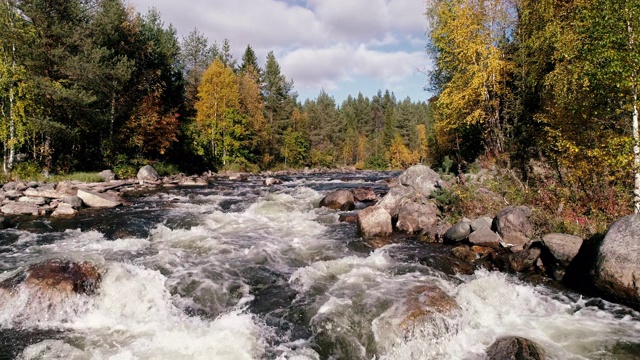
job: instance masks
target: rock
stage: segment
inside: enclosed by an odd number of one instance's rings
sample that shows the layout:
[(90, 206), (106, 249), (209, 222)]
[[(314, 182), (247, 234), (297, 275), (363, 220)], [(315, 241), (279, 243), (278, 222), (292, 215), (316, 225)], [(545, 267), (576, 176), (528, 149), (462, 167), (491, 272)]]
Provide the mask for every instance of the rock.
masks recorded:
[(320, 207), (327, 207), (336, 210), (341, 210), (346, 211), (355, 209), (354, 197), (351, 191), (347, 190), (336, 190), (338, 191), (331, 192), (320, 201)]
[(356, 224), (357, 222), (358, 214), (356, 213), (341, 213), (339, 216), (339, 222), (343, 222)]
[(21, 202), (17, 202), (15, 203), (9, 203), (1, 207), (0, 209), (4, 214), (11, 215), (28, 215), (39, 216), (39, 206), (33, 203)]
[(529, 220), (532, 211), (526, 206), (509, 206), (500, 211), (493, 220), (491, 229), (500, 235), (504, 242), (509, 245), (525, 245), (533, 234), (533, 227)]
[(498, 339), (490, 346), (488, 348), (486, 352), (488, 360), (541, 360), (545, 359), (543, 350), (534, 342), (525, 338), (519, 337), (503, 337)]
[(77, 196), (67, 196), (62, 199), (62, 202), (71, 205), (73, 209), (81, 209), (83, 206), (83, 202), (81, 198)]
[(40, 186), (41, 185), (37, 182), (35, 181), (31, 181), (27, 183), (26, 186), (30, 188), (36, 188)]
[(3, 217), (0, 217), (0, 230), (10, 228), (15, 226), (11, 220), (7, 218)]
[(477, 256), (475, 252), (471, 250), (468, 246), (459, 246), (452, 249), (451, 252), (455, 257), (461, 260), (465, 261), (469, 263), (473, 263), (477, 258)]
[(280, 180), (276, 178), (271, 177), (267, 177), (263, 182), (264, 185), (267, 186), (278, 185), (283, 184), (282, 180)]
[(18, 199), (18, 202), (21, 202), (32, 203), (36, 205), (44, 205), (48, 203), (47, 199), (43, 197), (39, 197), (23, 196)]
[(116, 175), (113, 171), (109, 170), (103, 170), (98, 174), (101, 179), (105, 182), (108, 182), (116, 179)]
[(640, 264), (640, 215), (632, 215), (621, 218), (610, 227), (598, 249), (593, 275), (595, 286), (615, 299), (630, 305), (636, 308), (640, 308)]
[(249, 175), (245, 173), (235, 173), (228, 175), (228, 177), (229, 180), (238, 181), (244, 181), (248, 180)]
[(478, 257), (482, 259), (487, 258), (494, 258), (496, 253), (494, 249), (492, 248), (481, 246), (473, 245), (470, 250), (477, 254)]
[(430, 197), (431, 193), (442, 186), (442, 180), (438, 174), (427, 166), (421, 165), (414, 165), (403, 172), (398, 178), (398, 182), (402, 185), (410, 187), (418, 194), (426, 198)]
[(77, 194), (78, 189), (76, 185), (69, 181), (63, 181), (59, 183), (58, 183), (55, 189), (57, 191), (62, 194), (67, 195), (76, 196)]
[(208, 181), (206, 179), (199, 177), (181, 177), (178, 182), (178, 185), (185, 186), (206, 186), (208, 185)]
[(104, 194), (101, 194), (79, 189), (77, 195), (88, 207), (106, 208), (118, 207), (122, 203)]
[(383, 208), (392, 216), (397, 216), (398, 214), (399, 207), (405, 198), (411, 197), (415, 194), (412, 189), (405, 186), (399, 185), (390, 189), (390, 191), (375, 205)]
[(4, 193), (5, 199), (14, 200), (16, 200), (23, 196), (22, 192), (20, 192), (16, 190), (9, 190)]
[(39, 189), (32, 188), (28, 188), (22, 193), (26, 196), (35, 197), (41, 197), (55, 199), (61, 199), (65, 197), (66, 195), (53, 189), (45, 188), (37, 188)]
[(540, 256), (542, 251), (538, 248), (531, 248), (526, 250), (516, 253), (508, 255), (510, 269), (517, 272), (521, 272), (530, 269), (536, 262)]
[(469, 242), (472, 244), (496, 249), (499, 248), (502, 240), (499, 235), (494, 232), (488, 227), (484, 227), (472, 232), (469, 236)]
[(73, 216), (77, 214), (77, 210), (70, 204), (66, 203), (60, 203), (51, 215), (51, 216), (56, 217), (60, 217)]
[(471, 224), (471, 231), (474, 232), (485, 228), (490, 229), (492, 224), (493, 219), (485, 216), (486, 217), (481, 217), (474, 220)]
[(137, 174), (137, 179), (143, 181), (156, 181), (159, 179), (159, 175), (153, 167), (149, 165), (146, 165), (141, 168), (140, 169)]
[(450, 242), (459, 242), (464, 240), (468, 238), (470, 234), (471, 230), (470, 223), (464, 220), (461, 220), (446, 231), (444, 235), (444, 240)]
[(373, 206), (364, 209), (359, 212), (357, 222), (359, 232), (364, 239), (370, 238), (378, 236), (389, 236), (392, 232), (391, 216), (383, 207)]
[(414, 202), (408, 202), (401, 205), (398, 210), (398, 220), (396, 224), (396, 228), (409, 234), (416, 233), (424, 230), (431, 229), (437, 224), (438, 218), (438, 210), (436, 205), (430, 202), (425, 204)]
[(2, 189), (5, 191), (13, 191), (17, 189), (18, 182), (12, 181), (13, 182), (8, 182), (3, 185)]
[(578, 253), (583, 242), (583, 239), (577, 236), (564, 234), (547, 234), (542, 237), (543, 244), (547, 248), (558, 263), (564, 267), (567, 267), (573, 259)]
[(375, 192), (370, 188), (366, 187), (368, 188), (358, 188), (352, 189), (353, 194), (356, 201), (363, 202), (376, 201), (377, 199)]
[(24, 273), (19, 273), (1, 282), (0, 283), (0, 288), (11, 290), (21, 285), (33, 290), (45, 293), (72, 294), (72, 293), (89, 295), (95, 293), (101, 281), (101, 275), (97, 268), (92, 264), (88, 262), (83, 262), (79, 263), (56, 259), (50, 260), (30, 266)]
[(415, 286), (407, 291), (405, 300), (400, 308), (405, 313), (399, 325), (403, 328), (407, 328), (414, 327), (423, 323), (434, 317), (437, 314), (449, 316), (460, 311), (461, 309), (453, 297), (450, 296), (438, 286), (429, 284)]

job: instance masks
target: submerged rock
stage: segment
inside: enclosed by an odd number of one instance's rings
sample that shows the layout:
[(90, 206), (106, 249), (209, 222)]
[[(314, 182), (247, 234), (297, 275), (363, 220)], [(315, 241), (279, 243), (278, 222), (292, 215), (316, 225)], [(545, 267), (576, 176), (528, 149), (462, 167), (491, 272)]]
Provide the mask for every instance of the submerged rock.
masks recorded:
[(349, 211), (355, 209), (355, 202), (354, 197), (352, 192), (348, 190), (337, 190), (330, 193), (326, 196), (320, 201), (320, 207), (326, 207), (337, 210)]
[(406, 328), (418, 326), (428, 321), (438, 314), (448, 316), (460, 311), (461, 309), (453, 297), (449, 295), (439, 287), (434, 285), (427, 284), (425, 285), (417, 285), (407, 291), (405, 300), (402, 307), (403, 315), (399, 325), (403, 328)]
[(357, 222), (359, 232), (364, 239), (380, 236), (387, 236), (392, 234), (392, 228), (391, 216), (383, 207), (373, 206), (364, 209), (359, 212)]
[(354, 194), (354, 199), (357, 201), (363, 202), (376, 201), (377, 199), (376, 195), (373, 189), (366, 187), (368, 188), (357, 188), (352, 190), (353, 196)]
[(489, 360), (541, 360), (545, 359), (543, 350), (534, 342), (525, 338), (519, 337), (503, 337), (498, 339), (487, 349), (486, 353)]
[(267, 186), (278, 185), (283, 184), (282, 180), (280, 180), (276, 178), (271, 177), (267, 177), (263, 182), (264, 185)]
[(357, 223), (358, 215), (359, 214), (355, 213), (351, 212), (353, 213), (341, 213), (339, 216), (339, 222), (343, 222), (355, 224)]
[(597, 258), (594, 270), (594, 281), (597, 288), (615, 298), (640, 309), (640, 285), (638, 281), (640, 277), (640, 215), (630, 215), (619, 220), (610, 227), (597, 252)]
[(29, 266), (23, 273), (19, 273), (1, 282), (0, 283), (0, 289), (12, 291), (19, 286), (24, 286), (34, 291), (56, 294), (66, 295), (74, 293), (91, 295), (96, 292), (101, 280), (101, 275), (96, 266), (88, 262), (75, 262), (53, 259), (44, 262)]

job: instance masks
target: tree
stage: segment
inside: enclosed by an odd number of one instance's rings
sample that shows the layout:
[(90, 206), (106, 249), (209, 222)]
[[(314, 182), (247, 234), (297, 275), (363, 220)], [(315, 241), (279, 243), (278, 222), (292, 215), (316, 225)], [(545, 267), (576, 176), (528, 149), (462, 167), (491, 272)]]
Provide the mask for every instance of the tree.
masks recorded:
[(198, 88), (203, 74), (214, 58), (212, 49), (208, 43), (208, 39), (196, 28), (183, 38), (181, 45), (181, 58), (183, 65), (185, 84), (187, 108), (192, 109), (196, 101)]
[(281, 72), (280, 67), (272, 51), (267, 54), (264, 77), (263, 93), (265, 116), (268, 125), (267, 130), (269, 141), (269, 154), (276, 154), (277, 145), (283, 133), (287, 127), (287, 122), (290, 117), (295, 101), (295, 96), (292, 92), (293, 85), (293, 81), (287, 81), (285, 77)]
[(197, 113), (196, 117), (196, 121), (205, 138), (210, 144), (211, 154), (215, 160), (221, 158), (224, 164), (226, 164), (227, 154), (227, 147), (225, 143), (225, 138), (228, 134), (227, 133), (233, 126), (233, 121), (234, 113), (239, 107), (239, 91), (237, 81), (232, 69), (224, 65), (220, 59), (216, 59), (207, 69), (203, 75), (202, 82), (198, 90), (198, 100), (195, 105)]

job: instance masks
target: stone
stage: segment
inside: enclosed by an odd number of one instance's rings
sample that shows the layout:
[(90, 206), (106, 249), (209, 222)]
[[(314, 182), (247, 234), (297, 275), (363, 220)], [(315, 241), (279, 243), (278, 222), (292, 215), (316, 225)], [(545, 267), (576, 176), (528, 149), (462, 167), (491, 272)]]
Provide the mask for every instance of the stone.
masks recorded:
[(70, 204), (66, 203), (60, 203), (56, 208), (51, 215), (51, 216), (56, 217), (62, 217), (73, 216), (77, 214), (77, 210)]
[(476, 219), (471, 223), (471, 231), (474, 232), (485, 228), (490, 229), (492, 224), (493, 219), (489, 217), (484, 216)]
[(544, 360), (545, 358), (544, 351), (534, 342), (525, 338), (509, 336), (507, 337), (498, 338), (492, 345), (487, 348), (486, 352), (488, 360)]
[(84, 204), (81, 198), (77, 196), (67, 196), (62, 199), (62, 202), (71, 205), (73, 209), (80, 209), (82, 208)]
[(141, 167), (138, 172), (137, 175), (137, 179), (141, 181), (156, 181), (160, 178), (157, 172), (153, 167), (149, 165), (144, 165), (146, 166)]
[(57, 191), (62, 194), (67, 195), (76, 196), (77, 194), (78, 189), (76, 185), (69, 181), (63, 181), (58, 183), (55, 189)]
[(343, 222), (356, 224), (357, 222), (358, 214), (356, 213), (341, 213), (338, 218), (339, 222)]
[(28, 215), (39, 216), (39, 206), (33, 203), (23, 202), (15, 202), (13, 203), (9, 203), (1, 207), (0, 210), (3, 213), (9, 215)]
[(0, 288), (7, 290), (13, 290), (20, 286), (24, 286), (34, 291), (51, 294), (54, 293), (66, 295), (74, 294), (84, 294), (89, 295), (94, 294), (97, 290), (101, 281), (101, 274), (95, 265), (88, 262), (74, 262), (57, 259), (53, 259), (29, 266), (26, 270), (0, 282)]
[(4, 193), (5, 199), (14, 200), (16, 200), (23, 196), (23, 193), (16, 190), (9, 190)]
[(327, 207), (336, 210), (341, 210), (346, 211), (353, 210), (355, 207), (354, 197), (352, 192), (348, 190), (337, 190), (330, 193), (326, 196), (320, 201), (320, 207)]
[(228, 174), (228, 179), (234, 181), (244, 181), (248, 180), (249, 175), (245, 173), (233, 173), (229, 175)]
[(111, 170), (103, 170), (98, 174), (102, 181), (107, 182), (114, 180), (115, 180), (116, 176), (116, 174)]
[(373, 189), (367, 187), (365, 188), (358, 188), (352, 189), (353, 194), (356, 201), (363, 202), (369, 202), (376, 201), (377, 197)]
[(17, 189), (18, 182), (12, 181), (4, 184), (2, 188), (5, 191), (12, 191)]
[(366, 239), (378, 236), (387, 236), (392, 234), (392, 227), (391, 216), (384, 208), (376, 206), (372, 206), (361, 210), (358, 214), (357, 222), (358, 230), (361, 236)]
[(597, 288), (616, 300), (623, 302), (640, 310), (640, 285), (638, 279), (640, 279), (640, 215), (636, 214), (624, 217), (611, 225), (597, 251), (593, 277), (594, 283)]
[(508, 245), (525, 245), (533, 234), (533, 227), (529, 220), (532, 211), (526, 206), (508, 206), (500, 211), (493, 220), (491, 229), (495, 232), (500, 235), (504, 242)]
[(35, 197), (41, 197), (53, 199), (61, 199), (65, 197), (66, 195), (53, 189), (43, 188), (37, 188), (39, 189), (32, 188), (28, 188), (22, 193), (26, 196)]
[(463, 245), (464, 246), (459, 246), (452, 249), (451, 252), (455, 257), (461, 260), (465, 261), (469, 263), (473, 263), (478, 257), (477, 254), (468, 247)]
[(464, 240), (468, 238), (471, 232), (470, 223), (467, 221), (462, 220), (457, 223), (448, 229), (444, 235), (444, 240), (450, 242), (459, 242)]
[(263, 184), (266, 186), (279, 185), (283, 184), (282, 180), (276, 178), (270, 177), (266, 177), (268, 178), (264, 179)]
[(183, 186), (206, 186), (208, 185), (208, 181), (206, 179), (199, 177), (181, 177), (178, 182), (178, 185)]
[(424, 165), (414, 165), (403, 172), (398, 178), (398, 182), (402, 185), (410, 187), (418, 194), (426, 198), (430, 197), (431, 193), (437, 189), (442, 187), (443, 182), (438, 173)]
[(499, 235), (494, 232), (488, 227), (484, 227), (472, 232), (469, 236), (469, 242), (472, 244), (496, 249), (500, 247), (502, 240)]
[(492, 248), (481, 246), (473, 245), (470, 250), (477, 254), (478, 258), (482, 259), (487, 258), (494, 258), (496, 254), (495, 250)]
[(390, 191), (375, 205), (383, 208), (392, 216), (398, 216), (399, 207), (405, 198), (411, 197), (415, 194), (412, 189), (405, 186), (399, 185), (390, 189)]
[(430, 202), (425, 204), (414, 202), (407, 202), (399, 206), (398, 213), (398, 220), (396, 224), (396, 228), (401, 231), (405, 232), (409, 234), (417, 233), (424, 230), (431, 229), (438, 223), (438, 209), (436, 205)]
[(577, 236), (571, 235), (554, 233), (545, 235), (541, 238), (544, 245), (550, 252), (556, 261), (562, 266), (567, 267), (578, 253), (583, 243), (583, 239)]
[(531, 248), (526, 250), (508, 255), (509, 264), (511, 270), (518, 272), (522, 272), (531, 268), (532, 268), (540, 256), (542, 251), (538, 248)]
[(429, 284), (421, 284), (413, 287), (406, 291), (404, 303), (397, 310), (401, 309), (405, 314), (401, 318), (400, 326), (403, 328), (411, 328), (424, 323), (438, 314), (441, 315), (450, 316), (461, 311), (460, 307), (454, 299), (438, 286)]
[(21, 202), (32, 203), (40, 206), (48, 203), (48, 199), (41, 197), (23, 196), (18, 199), (18, 202)]
[(121, 205), (121, 202), (110, 197), (106, 195), (79, 189), (77, 195), (86, 205), (90, 207), (103, 208), (111, 208), (116, 207)]

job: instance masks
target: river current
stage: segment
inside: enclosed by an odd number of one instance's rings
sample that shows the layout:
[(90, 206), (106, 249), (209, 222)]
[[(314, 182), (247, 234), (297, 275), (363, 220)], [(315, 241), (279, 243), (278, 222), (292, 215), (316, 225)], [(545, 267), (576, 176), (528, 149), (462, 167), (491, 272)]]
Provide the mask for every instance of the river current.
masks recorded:
[[(470, 275), (445, 273), (412, 256), (418, 251), (428, 257), (428, 245), (408, 242), (371, 249), (356, 234), (356, 225), (338, 222), (338, 212), (318, 207), (319, 200), (332, 189), (372, 187), (378, 194), (387, 190), (381, 179), (396, 174), (365, 172), (354, 174), (317, 174), (286, 177), (285, 184), (266, 188), (256, 176), (244, 182), (218, 181), (205, 188), (173, 188), (132, 199), (134, 205), (101, 211), (86, 210), (73, 219), (31, 219), (19, 222), (18, 228), (0, 231), (0, 282), (31, 263), (53, 258), (88, 260), (98, 264), (104, 276), (99, 290), (94, 296), (79, 295), (54, 302), (29, 298), (27, 291), (0, 303), (0, 359), (384, 359), (485, 360), (485, 350), (496, 338), (507, 335), (524, 336), (544, 347), (548, 359), (640, 359), (640, 314), (625, 307), (551, 286), (530, 284), (512, 275), (479, 269)], [(419, 286), (437, 286), (456, 301), (461, 310), (450, 316), (436, 314), (431, 320), (408, 329), (399, 325), (405, 313), (407, 290)]]

